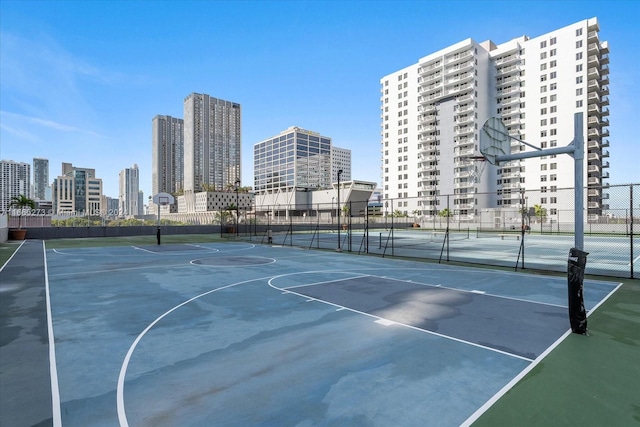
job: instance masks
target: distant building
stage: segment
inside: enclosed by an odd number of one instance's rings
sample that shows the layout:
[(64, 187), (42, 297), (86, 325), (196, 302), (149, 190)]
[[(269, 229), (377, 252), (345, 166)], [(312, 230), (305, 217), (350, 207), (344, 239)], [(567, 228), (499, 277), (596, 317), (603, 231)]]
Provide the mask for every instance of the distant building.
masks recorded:
[(184, 120), (165, 115), (156, 115), (152, 121), (152, 195), (162, 192), (173, 194), (183, 190), (184, 170)]
[(332, 146), (331, 151), (331, 171), (332, 175), (331, 182), (338, 182), (338, 171), (342, 171), (340, 175), (340, 181), (349, 181), (352, 179), (351, 172), (351, 150)]
[(297, 190), (312, 191), (318, 189), (330, 188), (333, 182), (337, 182), (338, 170), (342, 170), (341, 180), (346, 181), (351, 180), (351, 151), (333, 146), (331, 138), (312, 131), (293, 126), (287, 129), (276, 136), (269, 138), (254, 145), (254, 191), (258, 194), (285, 194)]
[(11, 160), (2, 160), (0, 163), (0, 212), (8, 212), (12, 197), (23, 195), (29, 198), (31, 186), (31, 167), (28, 163), (18, 162)]
[[(184, 99), (184, 190), (187, 195), (204, 191), (223, 190), (236, 186), (236, 181), (240, 180), (241, 174), (241, 108), (240, 104), (215, 98), (205, 94), (192, 93)], [(189, 200), (188, 204), (194, 203), (193, 199)]]
[(119, 174), (119, 210), (120, 216), (126, 216), (124, 217), (139, 215), (141, 214), (141, 206), (139, 203), (139, 170), (137, 164), (133, 164), (132, 168), (124, 168)]
[(74, 167), (71, 163), (62, 163), (62, 175), (58, 176), (53, 182), (52, 187), (53, 209), (54, 214), (61, 215), (99, 215), (103, 214), (102, 180), (95, 177), (95, 169), (83, 168)]
[[(50, 188), (49, 177), (49, 160), (42, 158), (33, 158), (33, 177), (34, 191), (33, 198), (38, 201), (50, 200), (50, 192), (46, 191)], [(47, 193), (49, 193), (49, 198), (47, 198)]]

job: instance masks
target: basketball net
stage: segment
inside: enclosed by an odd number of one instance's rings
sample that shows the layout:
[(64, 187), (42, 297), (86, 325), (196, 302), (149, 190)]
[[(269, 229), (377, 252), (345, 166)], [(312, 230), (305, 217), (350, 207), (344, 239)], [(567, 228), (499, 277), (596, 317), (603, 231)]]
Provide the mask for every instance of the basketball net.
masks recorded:
[(480, 183), (483, 172), (487, 162), (485, 157), (469, 157), (464, 160), (464, 164), (469, 168), (469, 176), (471, 180), (475, 183)]

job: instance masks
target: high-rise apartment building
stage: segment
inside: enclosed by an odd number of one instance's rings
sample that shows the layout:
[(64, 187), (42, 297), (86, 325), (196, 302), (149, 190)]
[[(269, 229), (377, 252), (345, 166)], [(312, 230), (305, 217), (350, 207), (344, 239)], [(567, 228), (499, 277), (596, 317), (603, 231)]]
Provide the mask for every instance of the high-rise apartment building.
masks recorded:
[(60, 215), (99, 215), (103, 214), (102, 180), (95, 177), (95, 169), (83, 168), (74, 167), (71, 163), (62, 163), (62, 175), (58, 176), (52, 183), (53, 213)]
[(173, 194), (183, 190), (184, 170), (184, 120), (165, 115), (156, 115), (152, 121), (152, 195), (162, 192)]
[(40, 158), (33, 158), (33, 177), (34, 191), (33, 198), (39, 201), (42, 200), (50, 200), (46, 197), (49, 196), (50, 198), (50, 192), (46, 191), (49, 187), (49, 163), (48, 159)]
[(241, 176), (241, 108), (240, 104), (215, 98), (205, 94), (192, 93), (184, 99), (184, 188), (185, 194), (193, 194), (206, 190), (224, 190), (230, 187), (234, 187)]
[(126, 217), (129, 216), (142, 215), (142, 205), (140, 204), (139, 187), (139, 170), (137, 164), (133, 164), (132, 168), (126, 168), (119, 172), (119, 214)]
[(21, 162), (17, 162), (10, 160), (2, 160), (0, 163), (0, 212), (8, 212), (12, 197), (23, 195), (29, 197), (31, 185), (31, 164)]
[[(476, 216), (481, 208), (522, 205), (521, 190), (537, 190), (535, 200), (528, 199), (529, 205), (539, 204), (551, 214), (570, 205), (571, 201), (559, 197), (556, 189), (574, 187), (573, 160), (569, 155), (553, 155), (510, 162), (496, 166), (486, 165), (479, 184), (473, 176), (480, 166), (470, 158), (479, 155), (479, 133), (485, 120), (493, 116), (500, 117), (512, 136), (542, 149), (568, 145), (574, 138), (574, 113), (581, 112), (584, 118), (583, 133), (586, 149), (584, 166), (588, 214), (599, 215), (606, 207), (602, 190), (608, 177), (608, 99), (608, 44), (600, 39), (597, 18), (591, 18), (534, 38), (524, 36), (499, 45), (489, 41), (481, 43), (468, 39), (422, 58), (417, 63), (381, 78), (382, 182), (385, 198), (398, 199), (399, 209), (409, 212), (418, 211), (423, 215), (433, 215), (447, 207), (462, 218)], [(511, 153), (534, 150), (515, 139), (511, 142)], [(444, 205), (443, 195), (451, 195), (448, 206)]]
[(297, 190), (305, 191), (330, 188), (333, 182), (337, 182), (337, 171), (342, 169), (341, 180), (346, 181), (351, 180), (351, 151), (333, 146), (330, 138), (315, 132), (295, 127), (291, 127), (277, 135), (254, 145), (254, 191), (258, 194), (273, 194), (279, 192), (291, 192)]

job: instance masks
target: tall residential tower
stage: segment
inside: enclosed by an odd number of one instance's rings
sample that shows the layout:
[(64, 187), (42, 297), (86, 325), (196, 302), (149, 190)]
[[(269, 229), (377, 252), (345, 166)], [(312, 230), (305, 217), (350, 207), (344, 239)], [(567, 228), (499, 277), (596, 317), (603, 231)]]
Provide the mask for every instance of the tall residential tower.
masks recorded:
[(191, 93), (184, 101), (184, 186), (185, 194), (192, 194), (205, 190), (224, 190), (231, 187), (235, 187), (235, 182), (241, 178), (241, 108), (240, 104), (211, 97), (205, 94)]
[(152, 195), (162, 192), (173, 194), (184, 189), (183, 185), (184, 173), (184, 120), (165, 115), (156, 115), (152, 121)]
[[(539, 157), (486, 167), (478, 184), (474, 176), (480, 165), (471, 158), (479, 155), (479, 134), (485, 119), (494, 116), (500, 117), (512, 136), (541, 148), (567, 146), (573, 139), (575, 113), (582, 112), (584, 118), (583, 135), (586, 142), (585, 171), (588, 214), (599, 215), (606, 207), (602, 190), (608, 177), (608, 99), (608, 44), (598, 38), (599, 26), (596, 18), (591, 18), (534, 38), (524, 36), (499, 45), (489, 41), (481, 43), (468, 39), (422, 58), (415, 64), (381, 78), (382, 182), (386, 199), (396, 199), (401, 211), (433, 215), (448, 207), (461, 218), (476, 216), (481, 208), (522, 205), (521, 190), (536, 190), (535, 200), (528, 200), (529, 205), (539, 204), (551, 214), (569, 206), (557, 193), (557, 189), (573, 187), (573, 159), (566, 155)], [(517, 140), (512, 140), (511, 152), (533, 150)], [(451, 195), (447, 207), (443, 195)]]

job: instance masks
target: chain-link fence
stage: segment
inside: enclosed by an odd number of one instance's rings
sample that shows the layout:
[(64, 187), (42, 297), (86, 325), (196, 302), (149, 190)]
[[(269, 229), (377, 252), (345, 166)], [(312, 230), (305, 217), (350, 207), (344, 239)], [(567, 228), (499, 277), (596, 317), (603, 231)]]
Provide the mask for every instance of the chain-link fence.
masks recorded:
[[(485, 194), (463, 199), (458, 195), (437, 195), (425, 209), (424, 200), (388, 199), (375, 206), (342, 204), (256, 206), (255, 211), (241, 219), (235, 232), (238, 238), (259, 242), (310, 248), (332, 249), (362, 254), (431, 259), (446, 262), (456, 261), (507, 267), (556, 271), (566, 271), (568, 253), (575, 243), (574, 188), (559, 189), (551, 187), (547, 189), (515, 193), (511, 199), (505, 199), (503, 194)], [(640, 245), (638, 238), (640, 211), (640, 184), (585, 188), (584, 229), (584, 250), (589, 253), (586, 274), (634, 278), (634, 268), (640, 261)], [(493, 197), (503, 196), (501, 208), (475, 209), (475, 201), (478, 196)], [(423, 206), (411, 212), (405, 210), (407, 206)]]

